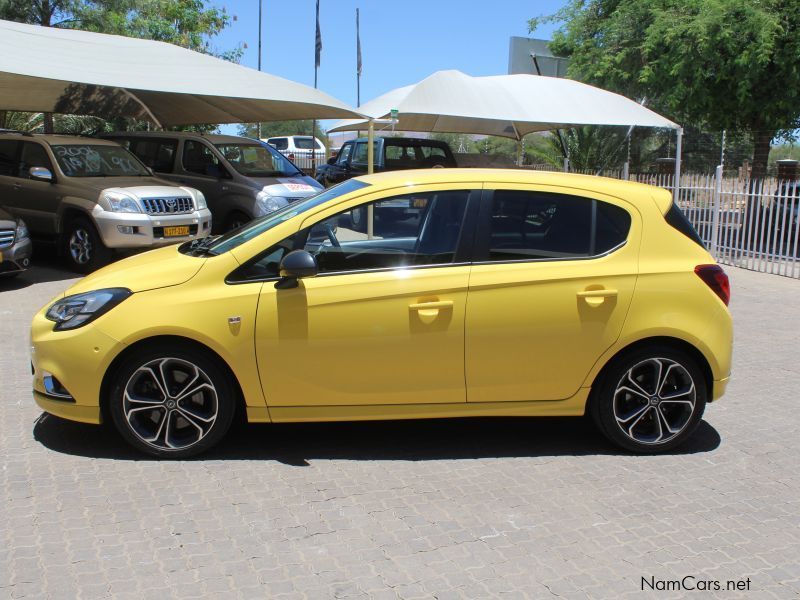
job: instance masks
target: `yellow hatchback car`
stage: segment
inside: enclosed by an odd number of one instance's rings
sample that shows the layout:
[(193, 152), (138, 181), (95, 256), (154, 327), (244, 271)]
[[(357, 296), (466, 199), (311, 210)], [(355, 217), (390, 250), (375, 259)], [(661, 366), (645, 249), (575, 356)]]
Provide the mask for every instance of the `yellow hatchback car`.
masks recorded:
[(120, 261), (84, 278), (36, 315), (31, 328), (34, 400), (49, 414), (89, 423), (111, 422), (131, 445), (154, 456), (180, 458), (199, 454), (222, 440), (238, 410), (251, 422), (283, 422), (493, 416), (577, 416), (589, 411), (604, 434), (617, 445), (635, 452), (667, 451), (685, 440), (701, 419), (706, 403), (723, 395), (730, 374), (732, 341), (728, 280), (665, 190), (597, 177), (511, 170), (441, 169), (386, 173), (356, 178), (218, 237), (155, 250)]

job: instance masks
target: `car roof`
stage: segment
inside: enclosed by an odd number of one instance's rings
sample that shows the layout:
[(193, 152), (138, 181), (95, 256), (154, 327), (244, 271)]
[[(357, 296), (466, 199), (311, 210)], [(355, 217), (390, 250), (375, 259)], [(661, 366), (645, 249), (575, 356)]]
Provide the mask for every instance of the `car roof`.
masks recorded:
[[(434, 145), (443, 145), (447, 146), (447, 143), (443, 141), (427, 138), (403, 137), (377, 136), (376, 135), (375, 140), (381, 139), (385, 142), (389, 142), (402, 144), (415, 143), (422, 143)], [(347, 141), (360, 142), (367, 142), (368, 138), (366, 136)]]
[(135, 131), (131, 132), (115, 132), (108, 134), (103, 134), (103, 137), (110, 138), (131, 138), (135, 137), (156, 138), (161, 138), (204, 139), (213, 144), (236, 143), (249, 143), (260, 144), (259, 140), (251, 138), (240, 136), (217, 134), (208, 134), (195, 132), (163, 131)]
[(103, 145), (118, 146), (115, 142), (98, 138), (56, 134), (44, 134), (21, 132), (16, 132), (2, 131), (0, 134), (0, 139), (12, 139), (20, 141), (31, 141), (36, 140), (45, 142), (50, 145), (90, 144), (95, 145)]
[(410, 185), (441, 184), (476, 182), (489, 183), (515, 183), (549, 185), (608, 194), (610, 196), (624, 196), (627, 200), (632, 195), (645, 195), (649, 198), (656, 198), (660, 205), (672, 196), (668, 191), (651, 185), (598, 176), (558, 172), (536, 171), (523, 168), (495, 169), (471, 168), (446, 168), (444, 169), (427, 169), (388, 171), (360, 176), (353, 179), (384, 188), (398, 187)]

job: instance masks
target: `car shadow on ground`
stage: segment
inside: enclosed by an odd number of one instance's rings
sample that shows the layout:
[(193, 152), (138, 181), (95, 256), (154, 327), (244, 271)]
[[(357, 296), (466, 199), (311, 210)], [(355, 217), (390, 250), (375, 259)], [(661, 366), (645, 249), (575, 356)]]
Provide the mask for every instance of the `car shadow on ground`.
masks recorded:
[[(294, 466), (308, 466), (310, 460), (390, 460), (413, 461), (519, 457), (602, 455), (621, 455), (630, 454), (609, 443), (587, 418), (471, 418), (451, 419), (331, 423), (263, 424), (237, 425), (223, 442), (197, 460), (271, 460)], [(149, 460), (145, 456), (132, 449), (108, 426), (99, 427), (72, 422), (46, 415), (34, 424), (33, 437), (49, 450), (77, 456), (126, 460)], [(715, 428), (702, 420), (689, 440), (671, 453), (676, 455), (711, 452), (721, 444), (721, 438)]]
[(0, 292), (24, 289), (34, 284), (80, 278), (82, 275), (68, 269), (57, 255), (55, 248), (46, 245), (36, 247), (30, 268), (14, 277), (0, 277)]

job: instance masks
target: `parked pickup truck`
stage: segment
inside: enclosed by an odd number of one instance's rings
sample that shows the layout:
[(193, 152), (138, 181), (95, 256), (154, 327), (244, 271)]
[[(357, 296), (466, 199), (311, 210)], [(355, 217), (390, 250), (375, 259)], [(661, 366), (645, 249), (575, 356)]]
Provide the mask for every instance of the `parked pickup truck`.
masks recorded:
[[(456, 161), (450, 148), (446, 142), (428, 139), (414, 138), (387, 137), (374, 139), (374, 172), (414, 169), (444, 167), (456, 167)], [(318, 182), (326, 186), (334, 185), (350, 178), (367, 173), (367, 138), (360, 138), (344, 143), (337, 156), (329, 159), (327, 163), (318, 167), (315, 176)]]

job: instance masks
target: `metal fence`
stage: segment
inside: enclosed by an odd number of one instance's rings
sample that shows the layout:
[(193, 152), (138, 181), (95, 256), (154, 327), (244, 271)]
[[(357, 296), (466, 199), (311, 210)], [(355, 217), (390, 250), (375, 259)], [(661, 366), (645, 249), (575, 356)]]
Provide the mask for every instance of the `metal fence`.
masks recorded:
[[(735, 176), (725, 176), (721, 166), (712, 174), (682, 174), (676, 200), (678, 205), (695, 228), (709, 250), (718, 262), (747, 269), (800, 279), (799, 243), (800, 239), (800, 182), (780, 180), (776, 178), (748, 179)], [(674, 174), (628, 174), (623, 171), (606, 172), (604, 176), (631, 180), (665, 188), (674, 194)], [(537, 165), (536, 170), (548, 170), (543, 165)], [(587, 174), (596, 174), (591, 171), (582, 171)]]

